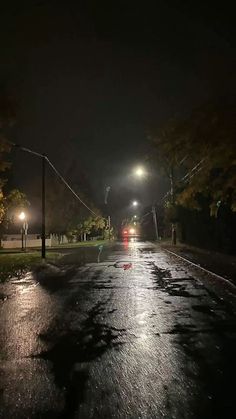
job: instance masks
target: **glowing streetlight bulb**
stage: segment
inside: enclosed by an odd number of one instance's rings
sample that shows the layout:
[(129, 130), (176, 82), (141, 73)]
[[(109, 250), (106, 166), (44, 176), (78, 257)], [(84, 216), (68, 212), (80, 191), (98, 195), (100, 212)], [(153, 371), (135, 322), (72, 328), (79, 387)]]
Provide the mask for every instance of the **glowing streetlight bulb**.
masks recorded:
[(22, 211), (19, 215), (19, 219), (23, 221), (24, 219), (25, 221), (26, 216), (24, 212)]
[(138, 167), (135, 171), (135, 175), (138, 177), (140, 177), (144, 176), (145, 173), (143, 168), (142, 167)]
[(139, 204), (138, 203), (137, 201), (133, 201), (132, 205), (135, 207)]

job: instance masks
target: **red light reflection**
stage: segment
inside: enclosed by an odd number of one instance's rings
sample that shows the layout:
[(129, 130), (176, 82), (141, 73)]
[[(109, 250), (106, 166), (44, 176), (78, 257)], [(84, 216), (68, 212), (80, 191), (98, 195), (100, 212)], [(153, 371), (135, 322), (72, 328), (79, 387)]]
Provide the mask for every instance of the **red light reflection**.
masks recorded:
[(128, 249), (129, 243), (128, 238), (126, 237), (124, 238), (123, 239), (123, 244), (125, 249)]

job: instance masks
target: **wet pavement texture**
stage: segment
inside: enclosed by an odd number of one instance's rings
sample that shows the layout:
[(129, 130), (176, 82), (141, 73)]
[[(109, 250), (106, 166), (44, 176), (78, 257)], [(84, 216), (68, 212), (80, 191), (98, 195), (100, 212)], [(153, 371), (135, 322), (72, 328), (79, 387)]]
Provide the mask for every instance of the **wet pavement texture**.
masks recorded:
[(232, 255), (228, 255), (204, 249), (201, 249), (190, 246), (179, 244), (177, 246), (173, 246), (169, 244), (164, 244), (163, 247), (189, 260), (218, 275), (220, 275), (227, 279), (236, 285), (236, 256)]
[(234, 387), (236, 368), (236, 323), (234, 306), (228, 302), (225, 292), (223, 297), (213, 290), (208, 276), (148, 242), (123, 242), (109, 248), (103, 256), (100, 263), (92, 262), (79, 266), (76, 262), (76, 251), (68, 264), (68, 260), (59, 266), (46, 265), (34, 272), (0, 285), (0, 418), (140, 418), (213, 419), (234, 417)]

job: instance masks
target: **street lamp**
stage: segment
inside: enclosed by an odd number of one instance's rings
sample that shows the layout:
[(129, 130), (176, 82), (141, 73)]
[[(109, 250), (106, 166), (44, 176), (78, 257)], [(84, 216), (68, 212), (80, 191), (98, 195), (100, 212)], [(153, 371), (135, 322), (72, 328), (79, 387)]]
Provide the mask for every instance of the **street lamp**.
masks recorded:
[(139, 166), (141, 167), (137, 167), (134, 172), (135, 176), (140, 178), (144, 176), (145, 174), (145, 169), (144, 171), (143, 167)]
[(138, 206), (138, 202), (137, 201), (133, 201), (132, 204), (133, 207), (137, 207)]
[[(155, 228), (156, 238), (158, 241), (159, 237), (158, 226), (157, 221), (156, 206), (154, 205), (152, 205), (152, 210), (153, 220)], [(134, 175), (138, 178), (144, 178), (147, 173), (143, 167), (141, 165), (134, 170)], [(134, 208), (135, 207), (139, 204), (135, 201), (133, 203)], [(135, 215), (134, 218), (136, 218)]]
[[(22, 220), (21, 237), (21, 244), (22, 244), (21, 248), (22, 252), (24, 250), (26, 250), (26, 240), (28, 227), (28, 223), (26, 221), (26, 215), (24, 211), (23, 211), (19, 214), (19, 218), (21, 222)], [(24, 240), (25, 238), (25, 242), (24, 244)]]
[(21, 249), (23, 252), (24, 248), (24, 221), (26, 217), (25, 213), (22, 211), (19, 215), (20, 222), (21, 220), (23, 223), (21, 229)]
[(25, 213), (22, 211), (19, 215), (19, 219), (22, 221), (24, 221), (26, 217)]

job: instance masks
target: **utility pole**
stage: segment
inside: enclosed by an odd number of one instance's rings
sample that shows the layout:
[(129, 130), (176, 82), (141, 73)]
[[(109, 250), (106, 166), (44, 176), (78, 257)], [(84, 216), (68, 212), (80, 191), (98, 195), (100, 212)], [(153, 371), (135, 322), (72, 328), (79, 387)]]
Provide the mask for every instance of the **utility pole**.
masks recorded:
[(27, 248), (27, 240), (28, 228), (28, 224), (26, 220), (23, 224), (24, 238), (24, 248), (25, 252)]
[(45, 157), (46, 157), (43, 153), (42, 158), (42, 218), (41, 241), (42, 239), (41, 254), (42, 260), (45, 261), (46, 253), (46, 245), (45, 226), (45, 200), (46, 202), (45, 195)]
[(22, 224), (21, 231), (21, 251), (24, 251), (24, 231), (23, 226)]
[[(107, 219), (108, 231), (108, 238), (110, 242), (111, 236), (111, 216), (109, 215), (107, 215)], [(105, 190), (105, 198), (104, 203), (105, 203), (107, 207), (108, 205), (108, 199), (109, 193), (111, 189), (110, 185), (109, 187), (108, 185)]]
[(108, 236), (110, 242), (111, 236), (111, 218), (112, 217), (108, 216)]
[(10, 142), (10, 144), (22, 151), (33, 155), (41, 159), (42, 165), (42, 185), (41, 191), (42, 191), (41, 195), (42, 202), (41, 206), (42, 210), (41, 219), (41, 256), (43, 261), (45, 261), (46, 253), (46, 245), (45, 224), (45, 200), (46, 202), (45, 195), (45, 173), (46, 159), (48, 162), (48, 159), (46, 155), (34, 151), (28, 148), (21, 146), (21, 145)]
[(153, 220), (155, 228), (156, 239), (158, 242), (159, 238), (158, 228), (157, 219), (156, 208), (154, 204), (152, 207)]
[[(171, 204), (173, 207), (174, 208), (175, 201), (174, 192), (174, 179), (173, 168), (172, 166), (170, 173), (170, 188), (171, 200)], [(176, 245), (176, 223), (174, 222), (172, 222), (171, 230), (172, 240), (172, 245)]]

